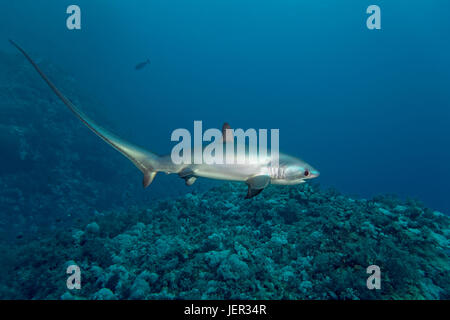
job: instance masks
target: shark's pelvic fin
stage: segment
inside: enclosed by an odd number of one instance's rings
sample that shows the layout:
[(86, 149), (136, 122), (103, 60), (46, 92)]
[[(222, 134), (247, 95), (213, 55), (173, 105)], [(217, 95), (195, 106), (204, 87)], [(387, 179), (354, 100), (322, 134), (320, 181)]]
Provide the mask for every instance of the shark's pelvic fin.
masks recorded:
[(195, 183), (195, 182), (197, 178), (193, 170), (189, 168), (186, 168), (177, 174), (183, 179), (184, 179), (187, 186), (190, 186)]
[(49, 79), (25, 51), (13, 41), (9, 40), (12, 45), (20, 51), (31, 64), (47, 84), (66, 106), (92, 131), (98, 136), (130, 160), (137, 168), (143, 172), (144, 176), (143, 186), (146, 187), (152, 182), (156, 174), (158, 166), (159, 156), (134, 145), (120, 138), (98, 125), (84, 114), (66, 97), (58, 89)]
[(266, 175), (260, 175), (249, 178), (246, 182), (248, 186), (248, 192), (245, 198), (245, 199), (249, 199), (257, 195), (263, 191), (265, 187), (267, 187), (270, 182), (270, 176)]
[(190, 186), (194, 184), (197, 179), (197, 177), (193, 176), (190, 177), (185, 179), (185, 182), (187, 186)]

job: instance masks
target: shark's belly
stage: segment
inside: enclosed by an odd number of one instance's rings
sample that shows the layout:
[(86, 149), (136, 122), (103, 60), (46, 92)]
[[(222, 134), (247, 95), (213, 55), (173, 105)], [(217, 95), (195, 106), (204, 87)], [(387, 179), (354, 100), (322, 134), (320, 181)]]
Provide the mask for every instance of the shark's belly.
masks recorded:
[(253, 165), (241, 165), (237, 164), (231, 165), (209, 165), (203, 164), (201, 165), (197, 165), (192, 168), (196, 176), (213, 179), (223, 180), (240, 181), (246, 181), (250, 177), (263, 173), (263, 168), (259, 166)]

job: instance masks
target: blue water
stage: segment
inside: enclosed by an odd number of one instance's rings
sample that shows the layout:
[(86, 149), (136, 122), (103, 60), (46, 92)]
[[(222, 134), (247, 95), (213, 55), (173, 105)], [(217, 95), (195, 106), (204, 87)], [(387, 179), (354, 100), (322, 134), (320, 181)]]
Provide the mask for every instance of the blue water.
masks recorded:
[[(450, 23), (448, 17), (450, 5), (447, 0), (423, 1), (235, 1), (181, 1), (100, 1), (76, 0), (82, 11), (82, 31), (70, 31), (65, 28), (66, 8), (75, 1), (1, 1), (0, 8), (0, 50), (14, 52), (7, 39), (15, 39), (36, 57), (51, 61), (75, 77), (78, 83), (107, 107), (103, 110), (112, 120), (116, 131), (124, 133), (126, 138), (159, 153), (170, 152), (170, 133), (177, 128), (192, 129), (194, 120), (203, 120), (205, 127), (220, 128), (224, 120), (237, 128), (280, 128), (280, 150), (301, 157), (319, 169), (321, 185), (335, 187), (344, 193), (367, 197), (382, 193), (395, 193), (405, 197), (415, 197), (434, 209), (450, 212), (450, 147)], [(382, 12), (382, 30), (366, 29), (366, 8), (372, 4), (380, 5)], [(133, 67), (148, 57), (153, 63), (138, 73)]]

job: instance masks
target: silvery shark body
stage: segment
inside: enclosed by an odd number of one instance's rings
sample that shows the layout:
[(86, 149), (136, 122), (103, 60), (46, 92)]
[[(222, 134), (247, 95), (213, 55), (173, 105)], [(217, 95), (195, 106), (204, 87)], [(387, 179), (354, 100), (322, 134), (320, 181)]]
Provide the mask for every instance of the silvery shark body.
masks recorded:
[[(293, 185), (302, 183), (309, 179), (317, 177), (320, 173), (307, 163), (295, 157), (280, 153), (274, 162), (270, 155), (262, 157), (254, 154), (256, 161), (246, 161), (229, 164), (175, 164), (170, 155), (160, 156), (132, 144), (124, 140), (103, 128), (87, 117), (60, 92), (25, 51), (14, 42), (10, 40), (11, 44), (18, 49), (33, 66), (43, 79), (60, 99), (90, 130), (130, 160), (144, 175), (143, 186), (148, 187), (152, 182), (157, 172), (164, 172), (168, 174), (177, 174), (184, 179), (187, 185), (192, 185), (198, 177), (223, 180), (242, 181), (248, 185), (248, 191), (246, 198), (254, 197), (270, 184)], [(236, 159), (248, 157), (248, 150), (241, 154), (237, 149), (234, 156)], [(224, 144), (228, 139), (227, 134), (228, 124), (223, 125)]]

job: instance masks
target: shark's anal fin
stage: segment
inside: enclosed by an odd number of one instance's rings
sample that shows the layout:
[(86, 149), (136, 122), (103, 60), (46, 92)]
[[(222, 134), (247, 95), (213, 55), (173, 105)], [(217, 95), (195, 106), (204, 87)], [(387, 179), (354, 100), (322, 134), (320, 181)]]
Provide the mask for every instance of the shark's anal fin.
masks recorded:
[(248, 192), (245, 198), (245, 199), (249, 199), (254, 197), (256, 196), (263, 191), (266, 186), (270, 183), (270, 176), (266, 175), (260, 175), (249, 178), (246, 182), (248, 186)]
[(185, 182), (187, 186), (190, 186), (194, 184), (197, 179), (197, 177), (193, 176), (192, 176), (188, 178), (185, 178)]

